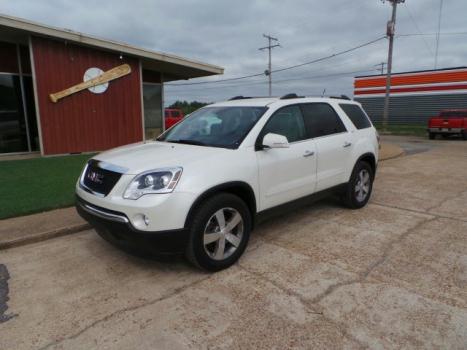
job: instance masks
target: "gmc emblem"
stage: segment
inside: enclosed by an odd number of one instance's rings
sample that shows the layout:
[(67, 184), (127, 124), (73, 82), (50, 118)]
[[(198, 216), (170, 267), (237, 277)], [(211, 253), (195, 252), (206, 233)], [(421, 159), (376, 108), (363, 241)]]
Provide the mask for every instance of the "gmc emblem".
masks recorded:
[(103, 178), (105, 177), (101, 174), (94, 171), (89, 171), (86, 176), (89, 180), (96, 183), (101, 184), (103, 183)]

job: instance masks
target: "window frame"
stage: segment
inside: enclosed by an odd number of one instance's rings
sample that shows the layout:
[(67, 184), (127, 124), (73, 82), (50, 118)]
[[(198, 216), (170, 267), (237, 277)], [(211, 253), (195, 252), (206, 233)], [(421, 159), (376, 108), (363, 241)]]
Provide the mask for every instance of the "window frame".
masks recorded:
[(301, 108), (301, 103), (293, 103), (295, 104), (291, 104), (283, 106), (274, 111), (263, 126), (258, 135), (256, 139), (255, 146), (255, 151), (259, 151), (264, 150), (264, 148), (261, 142), (265, 135), (264, 132), (265, 129), (270, 122), (273, 117), (283, 109), (290, 107), (297, 106), (299, 107), (302, 120), (305, 127), (305, 137), (304, 139), (292, 142), (289, 142), (289, 144), (294, 144), (306, 141), (308, 141), (311, 139), (308, 134), (306, 130), (305, 121), (304, 122), (303, 112)]
[(306, 126), (305, 118), (305, 114), (303, 110), (303, 106), (308, 105), (314, 105), (321, 104), (328, 105), (334, 113), (337, 119), (341, 124), (343, 128), (343, 131), (331, 133), (331, 134), (324, 135), (318, 136), (313, 137), (311, 134), (308, 134), (309, 132), (307, 128), (307, 133), (310, 139), (318, 139), (326, 137), (334, 136), (349, 132), (349, 131), (344, 121), (337, 110), (336, 109), (333, 105), (327, 102), (303, 102), (305, 103), (301, 103), (302, 115)]

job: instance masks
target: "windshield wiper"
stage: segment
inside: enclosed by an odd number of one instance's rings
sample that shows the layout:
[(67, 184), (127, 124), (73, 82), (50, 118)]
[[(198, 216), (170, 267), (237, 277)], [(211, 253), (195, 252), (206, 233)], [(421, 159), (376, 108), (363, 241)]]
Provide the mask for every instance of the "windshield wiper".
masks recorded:
[(206, 144), (200, 141), (185, 139), (180, 139), (176, 140), (170, 140), (165, 142), (176, 143), (177, 143), (193, 145), (205, 146)]

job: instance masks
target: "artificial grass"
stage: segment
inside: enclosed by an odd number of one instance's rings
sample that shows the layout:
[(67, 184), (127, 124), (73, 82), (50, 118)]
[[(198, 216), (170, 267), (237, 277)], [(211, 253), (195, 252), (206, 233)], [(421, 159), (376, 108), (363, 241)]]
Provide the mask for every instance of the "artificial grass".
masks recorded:
[(24, 215), (73, 205), (74, 201), (74, 190), (76, 182), (85, 163), (93, 155), (87, 154), (85, 155), (76, 155), (18, 160), (4, 161), (0, 161), (0, 219)]

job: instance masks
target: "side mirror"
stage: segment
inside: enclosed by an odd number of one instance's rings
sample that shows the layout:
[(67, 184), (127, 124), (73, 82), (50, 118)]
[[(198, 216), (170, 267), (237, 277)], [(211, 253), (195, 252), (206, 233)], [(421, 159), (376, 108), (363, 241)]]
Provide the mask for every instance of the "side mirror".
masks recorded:
[(269, 133), (264, 136), (263, 140), (262, 145), (264, 149), (279, 148), (290, 148), (289, 143), (286, 137), (282, 135), (271, 133)]

